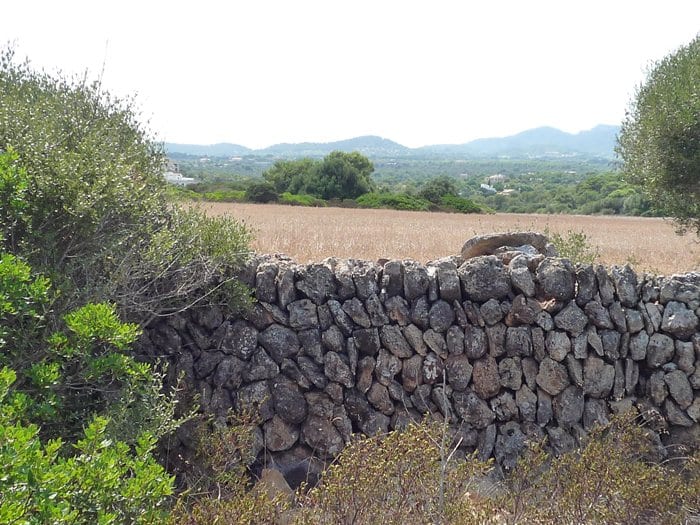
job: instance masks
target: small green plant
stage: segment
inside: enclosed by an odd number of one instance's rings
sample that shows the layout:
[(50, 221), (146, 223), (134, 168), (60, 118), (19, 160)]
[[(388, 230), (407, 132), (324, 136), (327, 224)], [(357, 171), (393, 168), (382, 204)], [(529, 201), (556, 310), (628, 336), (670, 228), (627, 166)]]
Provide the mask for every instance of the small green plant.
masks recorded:
[(399, 210), (416, 211), (428, 211), (432, 203), (422, 198), (403, 193), (398, 194), (388, 193), (366, 193), (356, 199), (357, 205), (362, 208), (387, 208)]
[(600, 252), (598, 247), (592, 244), (587, 235), (582, 231), (578, 231), (568, 230), (565, 235), (550, 231), (546, 227), (544, 233), (554, 245), (557, 249), (560, 257), (571, 259), (572, 263), (591, 264), (597, 260), (600, 256)]
[(482, 207), (470, 200), (455, 195), (447, 194), (440, 197), (440, 206), (447, 209), (447, 210), (462, 213), (483, 213)]
[(310, 195), (300, 194), (293, 194), (288, 192), (284, 192), (279, 197), (279, 203), (283, 204), (299, 206), (319, 207), (323, 207), (327, 206), (327, 202), (325, 200), (314, 197)]

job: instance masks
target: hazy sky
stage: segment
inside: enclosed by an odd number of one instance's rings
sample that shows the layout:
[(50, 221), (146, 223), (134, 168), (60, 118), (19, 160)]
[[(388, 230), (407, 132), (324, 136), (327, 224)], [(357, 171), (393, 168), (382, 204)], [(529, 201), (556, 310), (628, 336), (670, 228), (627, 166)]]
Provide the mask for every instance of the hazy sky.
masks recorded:
[(280, 142), (330, 141), (368, 134), (379, 135), (409, 146), (443, 143), (462, 143), (479, 137), (502, 136), (547, 124), (573, 133), (601, 123), (618, 125), (649, 64), (693, 39), (700, 31), (700, 0), (631, 1), (625, 0), (500, 0), (480, 1), (300, 0), (200, 1), (17, 0), (3, 3), (0, 42), (14, 42), (17, 54), (39, 67), (98, 76), (104, 65), (103, 83), (114, 95), (134, 95), (158, 140), (205, 144), (225, 141), (258, 148)]

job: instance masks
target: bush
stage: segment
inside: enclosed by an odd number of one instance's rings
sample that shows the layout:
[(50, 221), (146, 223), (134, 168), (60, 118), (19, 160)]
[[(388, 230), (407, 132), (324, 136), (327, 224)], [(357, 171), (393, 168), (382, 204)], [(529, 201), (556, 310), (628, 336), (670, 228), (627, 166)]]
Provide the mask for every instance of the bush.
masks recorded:
[(251, 184), (245, 192), (245, 197), (248, 201), (260, 203), (265, 203), (272, 202), (277, 200), (277, 194), (272, 184), (265, 182)]
[(327, 202), (322, 199), (319, 199), (310, 195), (296, 194), (292, 194), (288, 192), (284, 192), (279, 197), (279, 203), (283, 204), (299, 206), (319, 207), (323, 207), (327, 206)]
[(220, 191), (206, 192), (202, 194), (205, 200), (215, 202), (243, 202), (246, 198), (246, 192), (243, 190), (218, 190)]
[(356, 198), (357, 206), (364, 208), (387, 208), (399, 210), (416, 211), (428, 211), (430, 207), (430, 203), (424, 199), (403, 193), (404, 194), (380, 193), (367, 193)]
[(448, 194), (441, 197), (439, 202), (441, 207), (446, 208), (451, 211), (455, 211), (461, 213), (480, 213), (483, 211), (481, 206), (468, 199), (453, 195)]
[(544, 233), (556, 248), (560, 257), (566, 258), (570, 260), (574, 263), (591, 264), (601, 255), (597, 246), (592, 245), (586, 234), (582, 231), (577, 232), (569, 229), (566, 234), (562, 235), (558, 233), (551, 232), (546, 228)]

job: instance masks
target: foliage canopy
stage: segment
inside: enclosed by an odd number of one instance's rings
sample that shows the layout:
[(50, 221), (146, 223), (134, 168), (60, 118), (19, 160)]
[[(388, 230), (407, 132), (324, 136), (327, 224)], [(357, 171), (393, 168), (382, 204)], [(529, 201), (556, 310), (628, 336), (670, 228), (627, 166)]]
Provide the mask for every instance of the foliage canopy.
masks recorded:
[(654, 203), (655, 207), (677, 220), (681, 230), (692, 229), (700, 235), (700, 36), (658, 62), (651, 68), (644, 83), (639, 87), (622, 126), (618, 141), (617, 151), (624, 163), (623, 169), (626, 179), (642, 186)]

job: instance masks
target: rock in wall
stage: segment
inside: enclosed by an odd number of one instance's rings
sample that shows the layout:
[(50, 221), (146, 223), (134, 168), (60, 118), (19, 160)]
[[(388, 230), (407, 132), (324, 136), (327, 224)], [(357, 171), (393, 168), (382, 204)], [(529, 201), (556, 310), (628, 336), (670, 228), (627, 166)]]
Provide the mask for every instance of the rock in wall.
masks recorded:
[(251, 260), (242, 277), (253, 289), (256, 303), (244, 318), (227, 318), (216, 308), (197, 310), (166, 319), (148, 329), (144, 345), (150, 355), (167, 356), (174, 374), (183, 374), (187, 382), (201, 394), (202, 409), (221, 418), (231, 409), (254, 408), (260, 416), (259, 447), (270, 460), (290, 470), (315, 459), (332, 460), (356, 432), (372, 435), (400, 428), (427, 413), (448, 418), (462, 449), (511, 467), (529, 439), (545, 439), (556, 454), (573, 448), (594, 425), (606, 422), (611, 414), (636, 406), (665, 438), (697, 445), (700, 434), (700, 337), (700, 274), (663, 277), (635, 274), (629, 267), (573, 266), (568, 260), (510, 252), (471, 258), (450, 257), (423, 265), (407, 259), (382, 262), (329, 259), (317, 264), (300, 265), (283, 256), (259, 256)]

